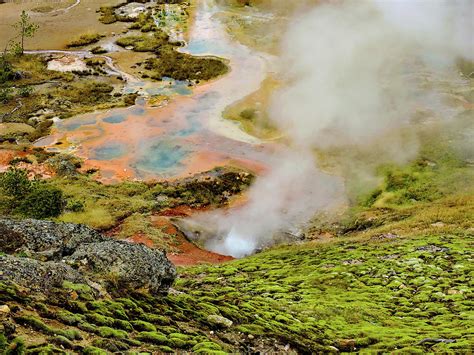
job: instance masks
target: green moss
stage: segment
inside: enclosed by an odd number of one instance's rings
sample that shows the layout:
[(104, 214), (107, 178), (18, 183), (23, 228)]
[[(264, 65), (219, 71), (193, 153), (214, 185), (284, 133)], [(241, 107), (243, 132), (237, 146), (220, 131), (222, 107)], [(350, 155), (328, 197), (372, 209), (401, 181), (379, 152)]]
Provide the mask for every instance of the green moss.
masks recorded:
[(185, 340), (185, 341), (190, 339), (190, 336), (186, 334), (178, 333), (171, 333), (167, 335), (169, 336), (167, 337), (174, 338), (184, 340)]
[(95, 339), (92, 343), (93, 346), (109, 351), (113, 353), (130, 349), (130, 346), (124, 342), (118, 340), (106, 339)]
[(91, 292), (91, 290), (90, 286), (83, 284), (75, 284), (71, 282), (67, 281), (64, 281), (62, 286), (64, 288), (76, 291), (83, 293), (87, 293)]
[(86, 313), (87, 320), (92, 323), (98, 325), (109, 326), (113, 326), (115, 321), (115, 319), (111, 317), (105, 316), (101, 314), (97, 313), (88, 313), (87, 315)]
[(107, 353), (105, 350), (92, 346), (87, 346), (82, 350), (82, 354), (87, 355), (107, 355)]
[(156, 327), (152, 324), (148, 322), (139, 320), (137, 321), (132, 321), (131, 323), (133, 326), (133, 328), (139, 331), (143, 331), (154, 332), (156, 331)]
[(15, 337), (6, 349), (5, 351), (5, 355), (21, 355), (25, 354), (26, 350), (26, 347), (24, 338), (20, 337)]
[(127, 321), (119, 319), (115, 319), (114, 324), (113, 322), (114, 327), (128, 331), (133, 331), (133, 328), (131, 323)]
[(200, 343), (199, 343), (192, 348), (192, 351), (195, 352), (213, 350), (218, 350), (216, 351), (222, 350), (222, 347), (219, 345), (215, 343), (211, 342), (202, 342)]
[(61, 348), (68, 349), (72, 349), (74, 348), (74, 344), (67, 338), (63, 336), (59, 335), (48, 339), (48, 342), (52, 343), (61, 347)]
[(168, 345), (169, 341), (167, 337), (163, 334), (158, 332), (140, 332), (135, 338), (141, 341), (159, 345)]
[(166, 346), (159, 346), (158, 348), (160, 352), (167, 353), (175, 353), (175, 350), (173, 348)]
[(61, 310), (56, 313), (56, 318), (63, 323), (69, 325), (76, 325), (81, 322), (84, 318), (85, 317), (81, 314), (75, 314), (71, 312), (65, 310)]
[(103, 337), (106, 338), (115, 338), (122, 339), (127, 338), (128, 335), (126, 331), (114, 329), (106, 326), (102, 326), (98, 328), (98, 334)]

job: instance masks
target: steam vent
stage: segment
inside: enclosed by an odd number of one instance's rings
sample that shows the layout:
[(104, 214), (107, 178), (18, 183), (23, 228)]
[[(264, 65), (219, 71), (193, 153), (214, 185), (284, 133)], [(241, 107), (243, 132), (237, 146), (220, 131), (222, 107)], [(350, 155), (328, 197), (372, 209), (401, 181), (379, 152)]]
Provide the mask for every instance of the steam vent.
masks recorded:
[(0, 317), (0, 353), (12, 355), (45, 354), (256, 354), (421, 353), (468, 354), (474, 349), (472, 291), (474, 224), (474, 0), (339, 0), (102, 0), (0, 1)]

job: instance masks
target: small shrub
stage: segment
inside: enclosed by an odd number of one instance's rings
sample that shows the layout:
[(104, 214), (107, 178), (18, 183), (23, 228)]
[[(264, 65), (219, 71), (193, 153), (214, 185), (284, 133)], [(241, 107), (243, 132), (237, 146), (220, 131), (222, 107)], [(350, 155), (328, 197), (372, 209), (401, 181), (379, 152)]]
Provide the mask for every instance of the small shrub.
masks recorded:
[(32, 189), (32, 185), (29, 179), (28, 180), (27, 172), (24, 170), (13, 168), (11, 168), (4, 173), (0, 175), (0, 188), (8, 195), (10, 195), (17, 199), (21, 199), (27, 195)]
[(34, 90), (33, 87), (29, 86), (24, 86), (19, 88), (18, 89), (18, 94), (22, 97), (28, 97), (32, 94)]
[(0, 102), (3, 103), (8, 103), (13, 97), (13, 89), (9, 87), (3, 87), (5, 88), (0, 88)]
[(19, 204), (17, 210), (22, 214), (29, 217), (41, 219), (44, 218), (56, 217), (61, 214), (63, 207), (63, 198), (62, 191), (56, 188), (42, 184), (38, 184)]

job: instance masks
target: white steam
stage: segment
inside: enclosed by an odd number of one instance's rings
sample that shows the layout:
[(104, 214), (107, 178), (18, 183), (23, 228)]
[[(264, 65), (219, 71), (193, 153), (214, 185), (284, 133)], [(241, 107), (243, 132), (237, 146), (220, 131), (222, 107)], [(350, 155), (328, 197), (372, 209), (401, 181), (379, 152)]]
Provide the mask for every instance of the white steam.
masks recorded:
[[(387, 135), (397, 136), (397, 132), (410, 124), (410, 118), (418, 104), (433, 100), (433, 93), (422, 90), (412, 74), (426, 68), (437, 70), (452, 65), (459, 56), (472, 57), (474, 53), (472, 38), (472, 0), (353, 0), (348, 1), (334, 1), (316, 6), (311, 11), (297, 15), (283, 41), (281, 71), (288, 86), (275, 94), (269, 112), (271, 117), (292, 142), (286, 153), (277, 155), (270, 165), (270, 172), (257, 180), (250, 190), (248, 204), (230, 215), (212, 215), (209, 223), (217, 223), (219, 238), (208, 241), (207, 247), (220, 253), (242, 257), (272, 242), (276, 234), (288, 231), (305, 223), (317, 213), (340, 204), (343, 200), (343, 184), (341, 179), (318, 170), (314, 153), (318, 149), (371, 146)], [(387, 147), (380, 143), (376, 149), (395, 160), (413, 153), (412, 147), (405, 147), (403, 139), (390, 138), (398, 144)]]
[(217, 215), (212, 222), (218, 226), (217, 234), (225, 238), (210, 240), (207, 245), (209, 249), (223, 254), (241, 257), (251, 253), (260, 247), (265, 246), (265, 242), (271, 240), (275, 233), (291, 233), (294, 228), (310, 219), (316, 211), (327, 209), (341, 201), (343, 194), (342, 182), (338, 178), (322, 173), (317, 169), (313, 155), (307, 150), (291, 150), (275, 156), (271, 164), (272, 168), (269, 174), (257, 180), (249, 192), (249, 201), (240, 209), (229, 215)]

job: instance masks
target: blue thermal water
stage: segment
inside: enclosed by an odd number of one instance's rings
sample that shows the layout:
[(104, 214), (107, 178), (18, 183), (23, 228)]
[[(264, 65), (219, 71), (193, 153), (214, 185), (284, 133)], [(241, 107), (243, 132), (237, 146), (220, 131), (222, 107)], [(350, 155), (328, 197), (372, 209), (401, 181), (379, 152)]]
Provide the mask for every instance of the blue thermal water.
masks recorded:
[(83, 118), (81, 119), (76, 119), (69, 121), (60, 121), (57, 123), (58, 127), (63, 128), (68, 131), (73, 131), (83, 126), (88, 125), (92, 125), (96, 124), (96, 119), (94, 118)]
[(95, 148), (93, 154), (93, 159), (100, 160), (110, 160), (119, 158), (124, 155), (125, 155), (127, 151), (125, 146), (123, 144), (116, 142), (110, 142), (102, 146)]
[(136, 164), (136, 169), (154, 173), (164, 173), (172, 171), (174, 168), (182, 166), (181, 161), (188, 156), (190, 152), (179, 144), (170, 140), (162, 140), (155, 143), (150, 146), (146, 147), (147, 154), (139, 159)]
[(122, 122), (126, 120), (127, 118), (125, 114), (114, 114), (103, 119), (104, 122), (113, 124), (117, 124)]

